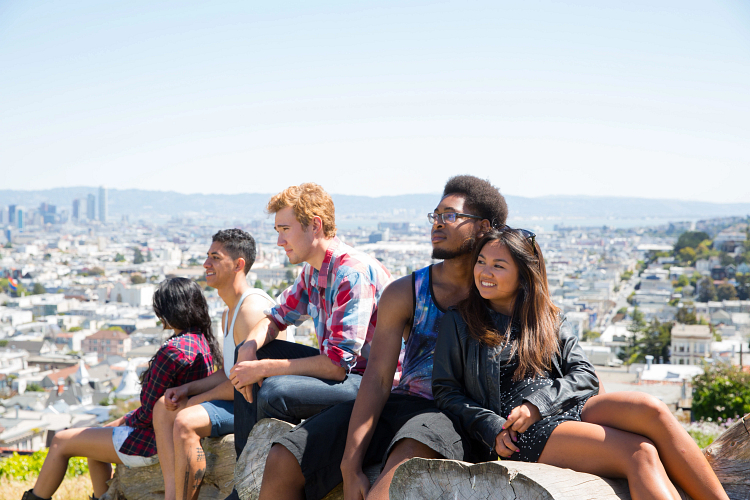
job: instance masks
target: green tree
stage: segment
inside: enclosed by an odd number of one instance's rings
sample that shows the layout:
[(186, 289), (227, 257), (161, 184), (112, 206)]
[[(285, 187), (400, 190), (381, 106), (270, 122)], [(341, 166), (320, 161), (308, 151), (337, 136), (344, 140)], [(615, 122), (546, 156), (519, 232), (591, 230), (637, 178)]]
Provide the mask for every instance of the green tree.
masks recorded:
[(44, 388), (40, 385), (36, 383), (32, 382), (32, 383), (28, 384), (26, 388), (26, 391), (33, 392), (44, 392)]
[(12, 247), (12, 245), (10, 241), (8, 241), (4, 246), (4, 248), (9, 249), (13, 248)]
[(262, 289), (262, 283), (260, 279), (256, 279), (255, 284), (254, 282), (254, 287), (258, 289)]
[(734, 300), (737, 298), (737, 294), (736, 290), (734, 286), (730, 284), (725, 282), (718, 286), (716, 293), (718, 300)]
[(583, 341), (593, 341), (597, 339), (601, 336), (601, 333), (599, 332), (589, 330), (585, 330), (583, 333), (582, 338)]
[(682, 275), (678, 277), (676, 285), (680, 287), (688, 286), (690, 283), (690, 281), (688, 277), (684, 275)]
[(46, 294), (46, 290), (44, 286), (40, 283), (34, 283), (32, 291), (32, 295)]
[(134, 250), (134, 264), (142, 264), (145, 260), (142, 253), (141, 253), (140, 249), (136, 248)]
[(148, 249), (146, 260), (149, 262), (151, 262), (153, 260), (153, 256), (151, 250), (152, 249)]
[(713, 281), (710, 277), (706, 277), (700, 281), (700, 291), (698, 297), (698, 301), (703, 302), (713, 301), (717, 300), (717, 296), (716, 289), (713, 283)]
[(679, 237), (674, 249), (675, 254), (679, 253), (682, 249), (687, 247), (696, 248), (699, 244), (705, 240), (710, 240), (710, 236), (706, 233), (701, 231), (697, 232), (693, 231), (687, 231)]
[(667, 363), (669, 359), (669, 349), (671, 342), (671, 335), (672, 323), (661, 323), (654, 319), (648, 326), (643, 329), (636, 343), (637, 362), (645, 362), (645, 355), (652, 355), (657, 361), (660, 356)]
[(636, 362), (638, 357), (638, 348), (637, 346), (638, 338), (641, 332), (646, 326), (643, 314), (636, 306), (631, 314), (631, 324), (627, 327), (631, 334), (628, 340), (628, 345), (623, 347), (617, 356), (627, 364), (630, 364)]
[(117, 253), (114, 259), (114, 262), (123, 262), (126, 260), (124, 255)]
[(698, 322), (694, 307), (688, 307), (684, 306), (679, 308), (676, 314), (675, 319), (677, 323), (693, 325), (698, 324)]
[(695, 262), (697, 254), (695, 250), (691, 247), (685, 247), (680, 250), (677, 254), (679, 260), (684, 263), (691, 264)]
[(693, 380), (693, 393), (692, 412), (695, 419), (710, 419), (715, 420), (731, 418), (739, 418), (750, 412), (750, 373), (745, 373), (737, 366), (721, 364), (716, 364), (711, 366), (706, 366), (703, 374), (696, 376)]
[(131, 275), (130, 279), (132, 284), (139, 284), (146, 283), (146, 278), (144, 277), (139, 273), (135, 273)]

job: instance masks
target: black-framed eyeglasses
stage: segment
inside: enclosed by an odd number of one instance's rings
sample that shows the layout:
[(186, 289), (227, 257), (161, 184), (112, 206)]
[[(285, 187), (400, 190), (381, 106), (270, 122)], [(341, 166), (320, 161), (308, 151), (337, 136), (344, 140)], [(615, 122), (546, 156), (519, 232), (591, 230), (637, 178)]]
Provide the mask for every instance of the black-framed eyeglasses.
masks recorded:
[(474, 219), (483, 220), (483, 217), (469, 214), (454, 212), (447, 212), (443, 213), (428, 213), (427, 215), (428, 221), (432, 224), (440, 223), (444, 224), (449, 223), (454, 223), (458, 217), (470, 218)]
[(536, 247), (535, 242), (536, 234), (529, 230), (518, 228), (512, 228), (509, 226), (505, 225), (499, 229), (497, 229), (501, 232), (511, 231), (519, 234), (525, 238), (530, 241), (532, 248), (534, 253), (537, 258), (539, 257)]

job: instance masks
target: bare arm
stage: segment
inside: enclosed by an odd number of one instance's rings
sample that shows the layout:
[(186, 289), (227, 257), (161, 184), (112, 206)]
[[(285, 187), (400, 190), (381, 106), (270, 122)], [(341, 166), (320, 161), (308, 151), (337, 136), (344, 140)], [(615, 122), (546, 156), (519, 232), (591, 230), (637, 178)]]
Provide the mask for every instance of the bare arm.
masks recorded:
[(389, 396), (398, 362), (402, 338), (404, 331), (410, 320), (413, 307), (411, 277), (407, 276), (391, 283), (382, 294), (378, 309), (378, 319), (373, 339), (367, 368), (363, 377), (350, 420), (346, 446), (341, 465), (344, 480), (345, 496), (348, 489), (359, 487), (360, 482), (364, 488), (369, 488), (369, 481), (365, 487), (362, 478), (362, 463), (382, 410)]

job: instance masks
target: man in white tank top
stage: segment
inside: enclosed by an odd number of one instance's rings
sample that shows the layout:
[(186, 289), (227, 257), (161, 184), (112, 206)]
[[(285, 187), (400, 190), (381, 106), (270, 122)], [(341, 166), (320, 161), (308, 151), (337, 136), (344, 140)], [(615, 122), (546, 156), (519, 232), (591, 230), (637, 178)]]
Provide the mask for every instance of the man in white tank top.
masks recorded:
[(206, 463), (200, 439), (209, 436), (216, 437), (234, 432), (234, 389), (228, 377), (229, 370), (234, 364), (235, 346), (244, 341), (251, 330), (265, 315), (264, 311), (275, 305), (275, 301), (261, 290), (250, 287), (245, 277), (255, 261), (256, 245), (251, 235), (239, 229), (220, 230), (214, 235), (204, 263), (207, 284), (216, 289), (228, 308), (222, 316), (222, 330), (224, 359), (222, 368), (206, 378), (167, 390), (154, 409), (153, 423), (156, 435), (157, 450), (165, 482), (165, 500), (197, 498), (201, 482), (206, 469)]

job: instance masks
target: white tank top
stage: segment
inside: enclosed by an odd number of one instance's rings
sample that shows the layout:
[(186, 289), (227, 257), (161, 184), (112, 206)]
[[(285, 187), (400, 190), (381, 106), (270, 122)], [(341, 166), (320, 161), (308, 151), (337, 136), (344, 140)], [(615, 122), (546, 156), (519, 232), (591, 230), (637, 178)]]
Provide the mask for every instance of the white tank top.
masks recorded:
[(234, 338), (234, 327), (237, 316), (243, 302), (248, 295), (257, 295), (265, 298), (273, 305), (277, 304), (267, 293), (260, 289), (254, 288), (249, 288), (241, 296), (235, 308), (232, 320), (230, 325), (228, 325), (228, 308), (223, 317), (224, 334), (223, 347), (223, 353), (224, 361), (223, 365), (226, 376), (229, 378), (231, 369), (234, 364), (234, 353), (236, 348), (236, 344)]

